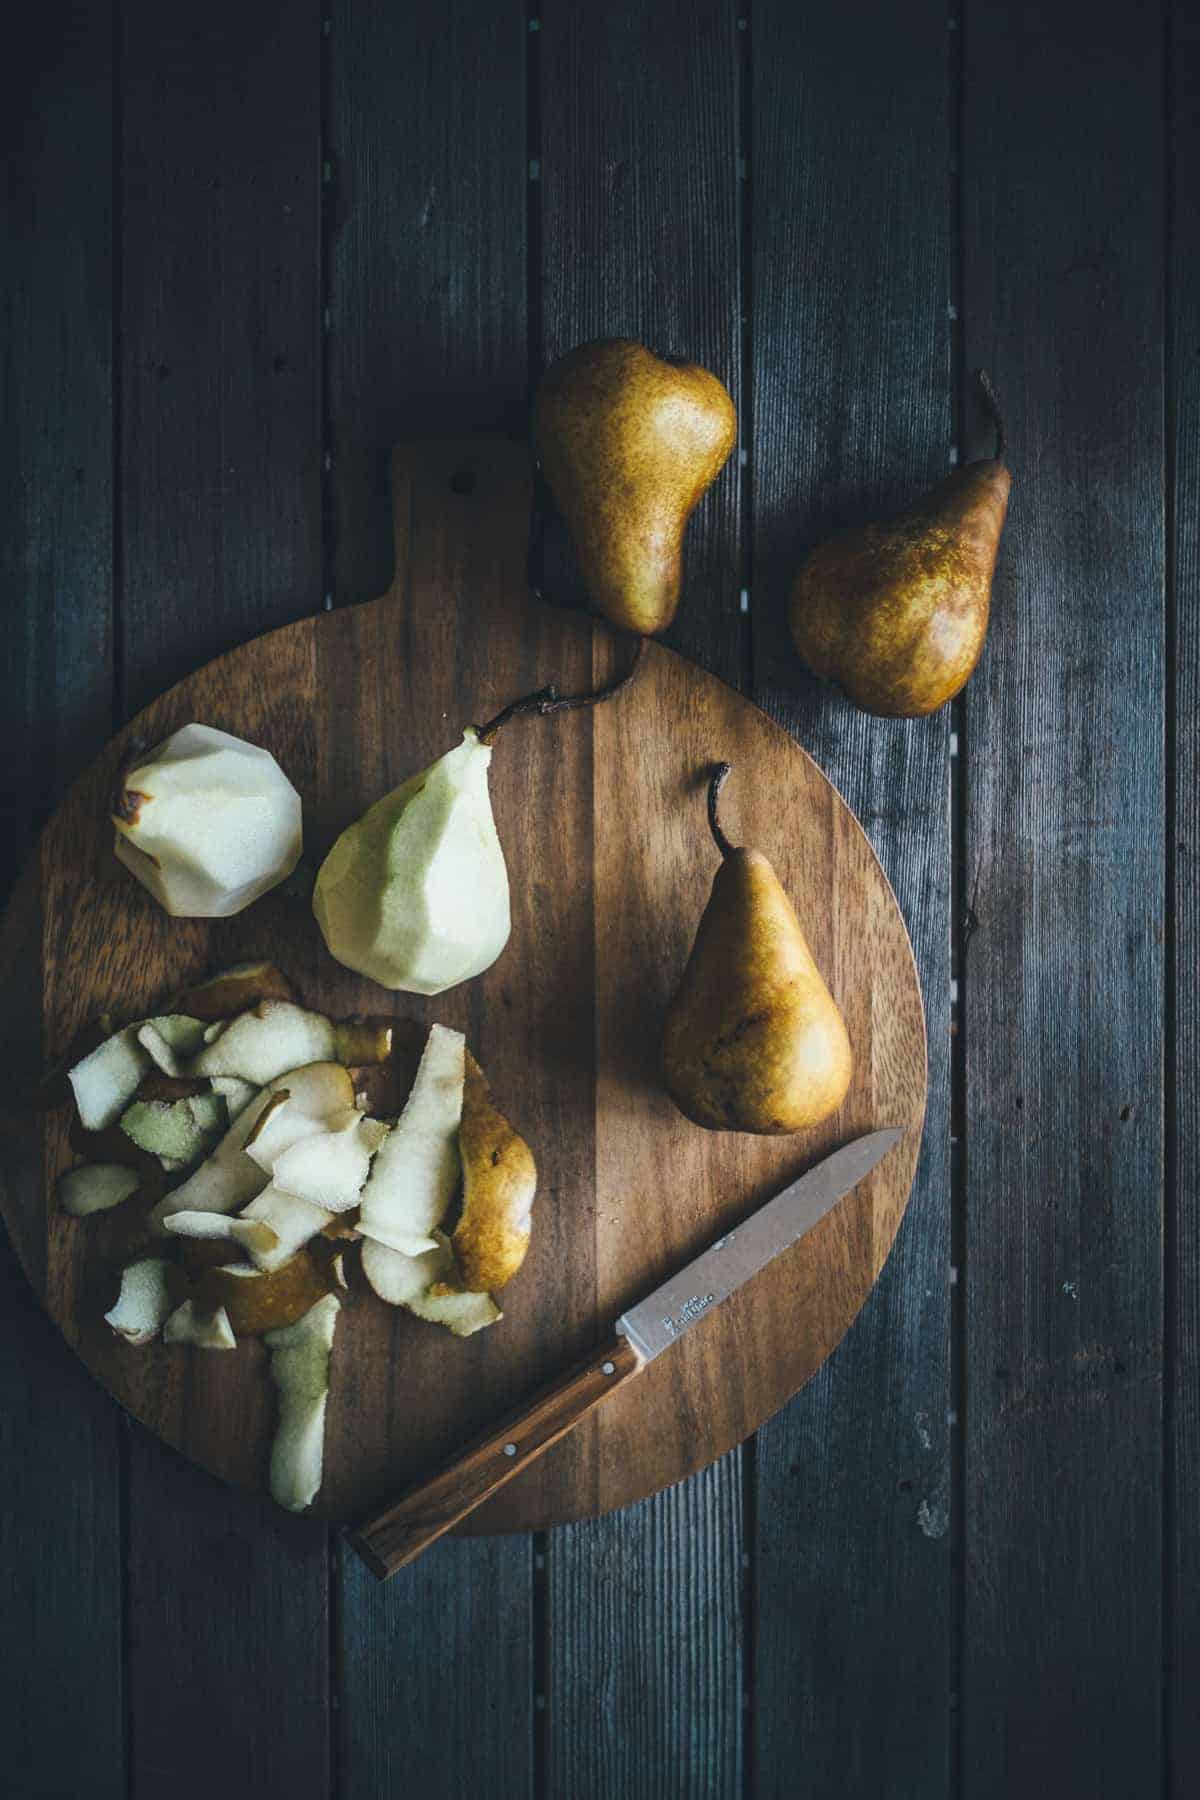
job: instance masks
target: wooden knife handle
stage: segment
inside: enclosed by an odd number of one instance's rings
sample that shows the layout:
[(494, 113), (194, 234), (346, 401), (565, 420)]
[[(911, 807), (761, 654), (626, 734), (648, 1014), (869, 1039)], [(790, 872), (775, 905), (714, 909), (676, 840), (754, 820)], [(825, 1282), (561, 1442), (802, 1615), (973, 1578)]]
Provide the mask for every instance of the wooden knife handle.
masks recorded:
[(385, 1579), (406, 1565), (536, 1459), (614, 1391), (638, 1374), (643, 1359), (626, 1338), (617, 1335), (539, 1393), (523, 1408), (465, 1450), (459, 1457), (349, 1538), (377, 1577)]

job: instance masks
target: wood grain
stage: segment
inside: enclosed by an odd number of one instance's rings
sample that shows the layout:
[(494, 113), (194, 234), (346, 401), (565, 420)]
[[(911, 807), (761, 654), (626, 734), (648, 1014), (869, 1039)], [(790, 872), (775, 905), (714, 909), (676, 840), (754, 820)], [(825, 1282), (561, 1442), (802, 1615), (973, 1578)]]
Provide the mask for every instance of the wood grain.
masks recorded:
[[(724, 0), (637, 0), (619, 7), (582, 7), (555, 0), (540, 8), (541, 82), (541, 349), (543, 366), (585, 340), (603, 336), (635, 337), (660, 354), (684, 356), (714, 371), (740, 402), (740, 371), (736, 8)], [(739, 608), (739, 470), (736, 450), (689, 524), (684, 555), (684, 584), (679, 616), (665, 640), (729, 681), (743, 674), (746, 634)], [(550, 518), (547, 590), (559, 603), (587, 604), (560, 526)]]
[[(0, 70), (0, 107), (5, 155), (5, 260), (0, 401), (6, 425), (0, 452), (0, 812), (6, 830), (0, 855), (0, 893), (7, 893), (45, 818), (68, 782), (101, 749), (112, 723), (112, 317), (110, 304), (113, 110), (112, 6), (42, 9), (24, 19)], [(4, 1570), (0, 1628), (6, 1788), (30, 1796), (90, 1792), (99, 1800), (123, 1800), (126, 1792), (122, 1721), (121, 1434), (114, 1410), (45, 1318), (0, 1234), (0, 1565)], [(0, 1059), (11, 1081), (40, 1051), (40, 971), (34, 964), (2, 956)], [(7, 1176), (22, 1185), (41, 1184), (39, 1146), (4, 1145)]]
[[(511, 726), (493, 761), (493, 806), (513, 863), (513, 933), (506, 955), (473, 987), (426, 1001), (396, 997), (398, 1020), (459, 1024), (540, 1159), (543, 1197), (529, 1261), (505, 1294), (506, 1322), (460, 1345), (362, 1293), (338, 1332), (321, 1513), (360, 1519), (516, 1402), (649, 1285), (838, 1143), (887, 1121), (910, 1128), (903, 1145), (812, 1234), (601, 1409), (592, 1427), (565, 1439), (476, 1518), (481, 1529), (517, 1529), (619, 1507), (704, 1466), (748, 1434), (820, 1365), (856, 1315), (888, 1253), (908, 1196), (925, 1100), (922, 1015), (910, 948), (891, 893), (861, 830), (819, 771), (782, 731), (715, 679), (656, 646), (623, 699), (591, 712)], [(275, 749), (307, 798), (312, 846), (382, 792), (399, 768), (416, 768), (517, 690), (608, 662), (600, 628), (530, 600), (523, 580), (527, 474), (518, 454), (497, 442), (424, 445), (396, 456), (399, 583), (382, 602), (289, 626), (210, 665), (151, 706), (129, 729), (154, 742), (182, 718), (199, 717)], [(769, 850), (846, 1017), (858, 1065), (844, 1108), (821, 1128), (788, 1140), (745, 1140), (690, 1127), (661, 1095), (654, 1073), (654, 1029), (712, 877), (699, 782), (716, 744), (744, 777), (729, 790), (728, 829)], [(121, 734), (54, 817), (31, 875), (42, 905), (47, 1040), (58, 1044), (100, 1006), (134, 1011), (202, 966), (271, 947), (283, 965), (342, 1013), (361, 1009), (363, 983), (322, 957), (312, 917), (276, 895), (220, 925), (167, 920), (111, 859), (103, 802), (126, 734)], [(3, 1195), (20, 1242), (45, 1246), (45, 1301), (85, 1360), (134, 1413), (208, 1469), (251, 1488), (262, 1483), (271, 1405), (258, 1344), (230, 1356), (136, 1355), (109, 1335), (80, 1301), (101, 1237), (49, 1212), (37, 1184)], [(595, 897), (553, 939), (544, 935), (536, 870), (560, 868), (558, 819), (572, 804), (573, 741), (593, 740), (594, 852), (572, 871), (571, 886)], [(566, 1019), (596, 1017), (595, 1040), (564, 1052), (596, 1061), (597, 1156), (591, 1173), (577, 1169), (558, 1053), (547, 1055), (530, 1024), (550, 1004)], [(63, 1162), (63, 1121), (45, 1127), (47, 1180)], [(388, 668), (394, 707), (381, 729), (370, 698)], [(595, 1277), (589, 1292), (570, 1278), (573, 1245)], [(358, 755), (332, 764), (329, 749), (353, 731)], [(85, 915), (75, 899), (81, 875), (91, 880)], [(65, 940), (57, 926), (70, 908), (76, 927)]]
[(665, 1794), (715, 1796), (740, 1794), (744, 1772), (742, 1601), (744, 1579), (741, 1453), (736, 1453), (650, 1500), (603, 1519), (565, 1526), (549, 1540), (547, 1613), (550, 1645), (547, 1705), (547, 1792), (572, 1796), (656, 1800)]
[(1176, 3), (1170, 16), (1170, 192), (1168, 288), (1168, 379), (1174, 400), (1168, 419), (1169, 516), (1171, 520), (1169, 617), (1174, 627), (1173, 729), (1173, 813), (1167, 819), (1174, 918), (1168, 1005), (1174, 1031), (1173, 1105), (1168, 1104), (1168, 1152), (1173, 1179), (1167, 1190), (1166, 1253), (1170, 1371), (1166, 1510), (1168, 1792), (1173, 1800), (1187, 1800), (1200, 1767), (1200, 1710), (1195, 1702), (1200, 1676), (1200, 1227), (1193, 1198), (1200, 1189), (1200, 756), (1200, 224), (1191, 172), (1200, 160), (1200, 18), (1193, 8)]
[(525, 8), (516, 0), (417, 0), (400, 8), (384, 0), (339, 0), (329, 7), (329, 178), (326, 196), (329, 278), (329, 377), (330, 521), (334, 596), (342, 604), (382, 592), (392, 577), (391, 450), (397, 441), (427, 434), (526, 433), (527, 358)]
[[(122, 8), (121, 109), (121, 716), (209, 657), (257, 632), (319, 609), (321, 592), (319, 248), (319, 36), (316, 18), (285, 4), (164, 8), (138, 3)], [(259, 1792), (285, 1791), (301, 1800), (326, 1794), (330, 1758), (328, 1564), (323, 1534), (265, 1513), (257, 1520), (243, 1502), (136, 1431), (130, 1441), (128, 1532), (130, 1781), (138, 1800), (217, 1793), (234, 1781)], [(91, 856), (61, 872), (80, 937), (106, 962), (112, 991), (147, 993), (144, 928), (152, 911), (139, 900), (105, 944), (103, 914), (81, 907)], [(307, 777), (315, 750), (310, 722), (297, 711), (288, 666), (277, 662), (260, 704), (285, 762)], [(167, 1357), (145, 1379), (161, 1384), (162, 1404), (188, 1409), (198, 1443), (222, 1429), (207, 1391), (190, 1394), (191, 1371)], [(163, 921), (152, 927), (196, 967), (221, 952), (221, 937)], [(254, 1416), (269, 1430), (269, 1386), (256, 1366)], [(52, 953), (54, 990), (66, 1001), (71, 971)], [(196, 695), (199, 709), (217, 704), (210, 693)]]
[[(537, 136), (530, 153), (539, 160), (534, 280), (542, 366), (579, 343), (600, 335), (631, 335), (664, 352), (684, 355), (716, 371), (740, 401), (740, 246), (738, 236), (738, 39), (734, 6), (723, 0), (690, 5), (642, 0), (616, 7), (581, 7), (560, 1), (539, 7)], [(737, 1451), (705, 1478), (703, 1498), (666, 1494), (615, 1524), (584, 1525), (546, 1544), (549, 1594), (570, 1594), (572, 1607), (554, 1607), (545, 1739), (547, 1784), (585, 1799), (603, 1792), (632, 1792), (684, 1782), (679, 1756), (678, 1720), (704, 1717), (701, 1743), (717, 1772), (740, 1766), (744, 1720), (740, 1585), (722, 1577), (740, 1564), (742, 1542), (728, 1537), (729, 1522), (741, 1520), (742, 1453)], [(687, 527), (681, 608), (667, 641), (734, 685), (744, 680), (748, 633), (739, 608), (741, 533), (737, 452)], [(583, 604), (581, 585), (563, 527), (550, 512), (539, 576), (552, 603)], [(612, 1617), (609, 1583), (616, 1560), (642, 1574), (639, 1603), (615, 1641), (596, 1624)], [(696, 1658), (688, 1639), (700, 1608), (713, 1635), (713, 1655)], [(678, 1573), (685, 1567), (702, 1584), (682, 1605)], [(590, 1730), (598, 1692), (608, 1696), (602, 1733)], [(687, 1543), (671, 1534), (686, 1519)]]
[(422, 1794), (455, 1798), (483, 1789), (513, 1799), (534, 1793), (533, 1706), (536, 1628), (532, 1604), (533, 1580), (531, 1540), (526, 1537), (446, 1540), (384, 1585), (346, 1544), (338, 1545), (335, 1655), (341, 1694), (335, 1792), (340, 1800), (374, 1800), (418, 1788)]
[(976, 924), (966, 965), (966, 1559), (963, 1778), (967, 1790), (1085, 1795), (1158, 1793), (1162, 1780), (1162, 1502), (1163, 565), (1162, 216), (1144, 197), (1162, 191), (1162, 13), (1146, 5), (1116, 19), (1078, 3), (1049, 15), (1023, 0), (1000, 16), (980, 10), (965, 38), (964, 311), (968, 362), (988, 366), (1007, 405), (1015, 481), (987, 656), (967, 690), (966, 851)]
[(763, 1795), (789, 1794), (802, 1767), (816, 1792), (935, 1796), (949, 1788), (951, 1597), (949, 1393), (949, 926), (949, 714), (911, 723), (869, 718), (802, 670), (785, 631), (787, 589), (803, 552), (837, 530), (896, 510), (945, 475), (953, 433), (948, 311), (951, 271), (946, 8), (923, 2), (890, 11), (868, 3), (804, 9), (763, 0), (751, 17), (753, 82), (751, 331), (753, 348), (751, 617), (756, 699), (797, 734), (855, 809), (891, 877), (914, 940), (926, 1003), (930, 1046), (929, 1118), (911, 1211), (871, 1305), (817, 1381), (759, 1435), (755, 1476), (752, 1777)]

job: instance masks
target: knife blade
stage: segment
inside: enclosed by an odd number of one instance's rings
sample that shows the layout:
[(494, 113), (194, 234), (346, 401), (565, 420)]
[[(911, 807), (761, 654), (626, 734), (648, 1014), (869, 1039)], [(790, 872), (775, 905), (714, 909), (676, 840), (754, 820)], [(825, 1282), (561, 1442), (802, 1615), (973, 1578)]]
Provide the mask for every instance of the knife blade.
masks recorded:
[(847, 1144), (800, 1177), (620, 1317), (615, 1329), (634, 1345), (644, 1363), (654, 1359), (705, 1314), (811, 1230), (840, 1199), (858, 1184), (904, 1134), (898, 1128), (884, 1128)]
[(709, 1312), (814, 1228), (878, 1163), (904, 1135), (901, 1128), (883, 1128), (847, 1144), (802, 1175), (621, 1316), (610, 1339), (425, 1482), (351, 1536), (352, 1544), (382, 1580), (406, 1565), (515, 1476)]

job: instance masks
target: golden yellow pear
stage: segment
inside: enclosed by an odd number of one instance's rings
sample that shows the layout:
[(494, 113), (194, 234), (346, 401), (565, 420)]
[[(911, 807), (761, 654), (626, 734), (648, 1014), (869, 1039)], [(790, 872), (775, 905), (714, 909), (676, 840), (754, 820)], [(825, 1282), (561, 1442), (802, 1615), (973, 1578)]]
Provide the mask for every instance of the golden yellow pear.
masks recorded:
[(872, 523), (829, 540), (808, 555), (793, 583), (790, 615), (792, 635), (800, 656), (816, 675), (836, 681), (860, 708), (884, 716), (919, 717), (939, 709), (962, 689), (980, 658), (988, 626), (992, 582), (1008, 501), (1011, 477), (1004, 461), (1004, 432), (990, 384), (981, 372), (980, 383), (996, 428), (996, 454), (955, 471), (909, 510), (890, 520)]
[(733, 847), (725, 837), (718, 819), (718, 796), (730, 765), (721, 764), (709, 787), (709, 823), (723, 858), (678, 991), (668, 1011), (661, 1052), (662, 1075), (669, 1094), (688, 1118), (708, 1129), (783, 1135), (816, 1125), (838, 1108), (847, 1092), (852, 1072), (851, 1050), (844, 1022), (815, 962), (793, 908), (768, 859), (759, 850)]
[(737, 437), (736, 411), (729, 393), (717, 377), (699, 365), (656, 355), (633, 339), (600, 339), (581, 345), (554, 363), (544, 376), (535, 401), (533, 430), (546, 480), (571, 534), (580, 570), (592, 600), (614, 626), (643, 635), (664, 631), (674, 617), (680, 595), (683, 536), (690, 515), (727, 460)]

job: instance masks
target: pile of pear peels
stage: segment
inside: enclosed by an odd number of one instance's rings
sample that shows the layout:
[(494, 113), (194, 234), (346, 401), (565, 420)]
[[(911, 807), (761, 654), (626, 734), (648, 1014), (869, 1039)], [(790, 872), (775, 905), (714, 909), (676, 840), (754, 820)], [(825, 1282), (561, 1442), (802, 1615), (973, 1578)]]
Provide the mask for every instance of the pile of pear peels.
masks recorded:
[(461, 1033), (432, 1025), (407, 1100), (395, 1121), (372, 1117), (351, 1073), (390, 1058), (393, 1032), (387, 1023), (332, 1020), (300, 1005), (288, 980), (270, 963), (241, 964), (186, 991), (164, 1013), (109, 1032), (65, 1072), (75, 1111), (70, 1141), (87, 1159), (60, 1177), (59, 1204), (76, 1219), (122, 1207), (132, 1220), (118, 1296), (104, 1319), (132, 1347), (161, 1341), (206, 1350), (233, 1350), (244, 1335), (264, 1338), (281, 1402), (270, 1467), (270, 1492), (283, 1507), (304, 1511), (320, 1491), (331, 1353), (349, 1252), (359, 1246), (363, 1276), (380, 1298), (463, 1338), (501, 1319), (492, 1294), (515, 1276), (528, 1250), (537, 1173), (529, 1147), (499, 1111)]

